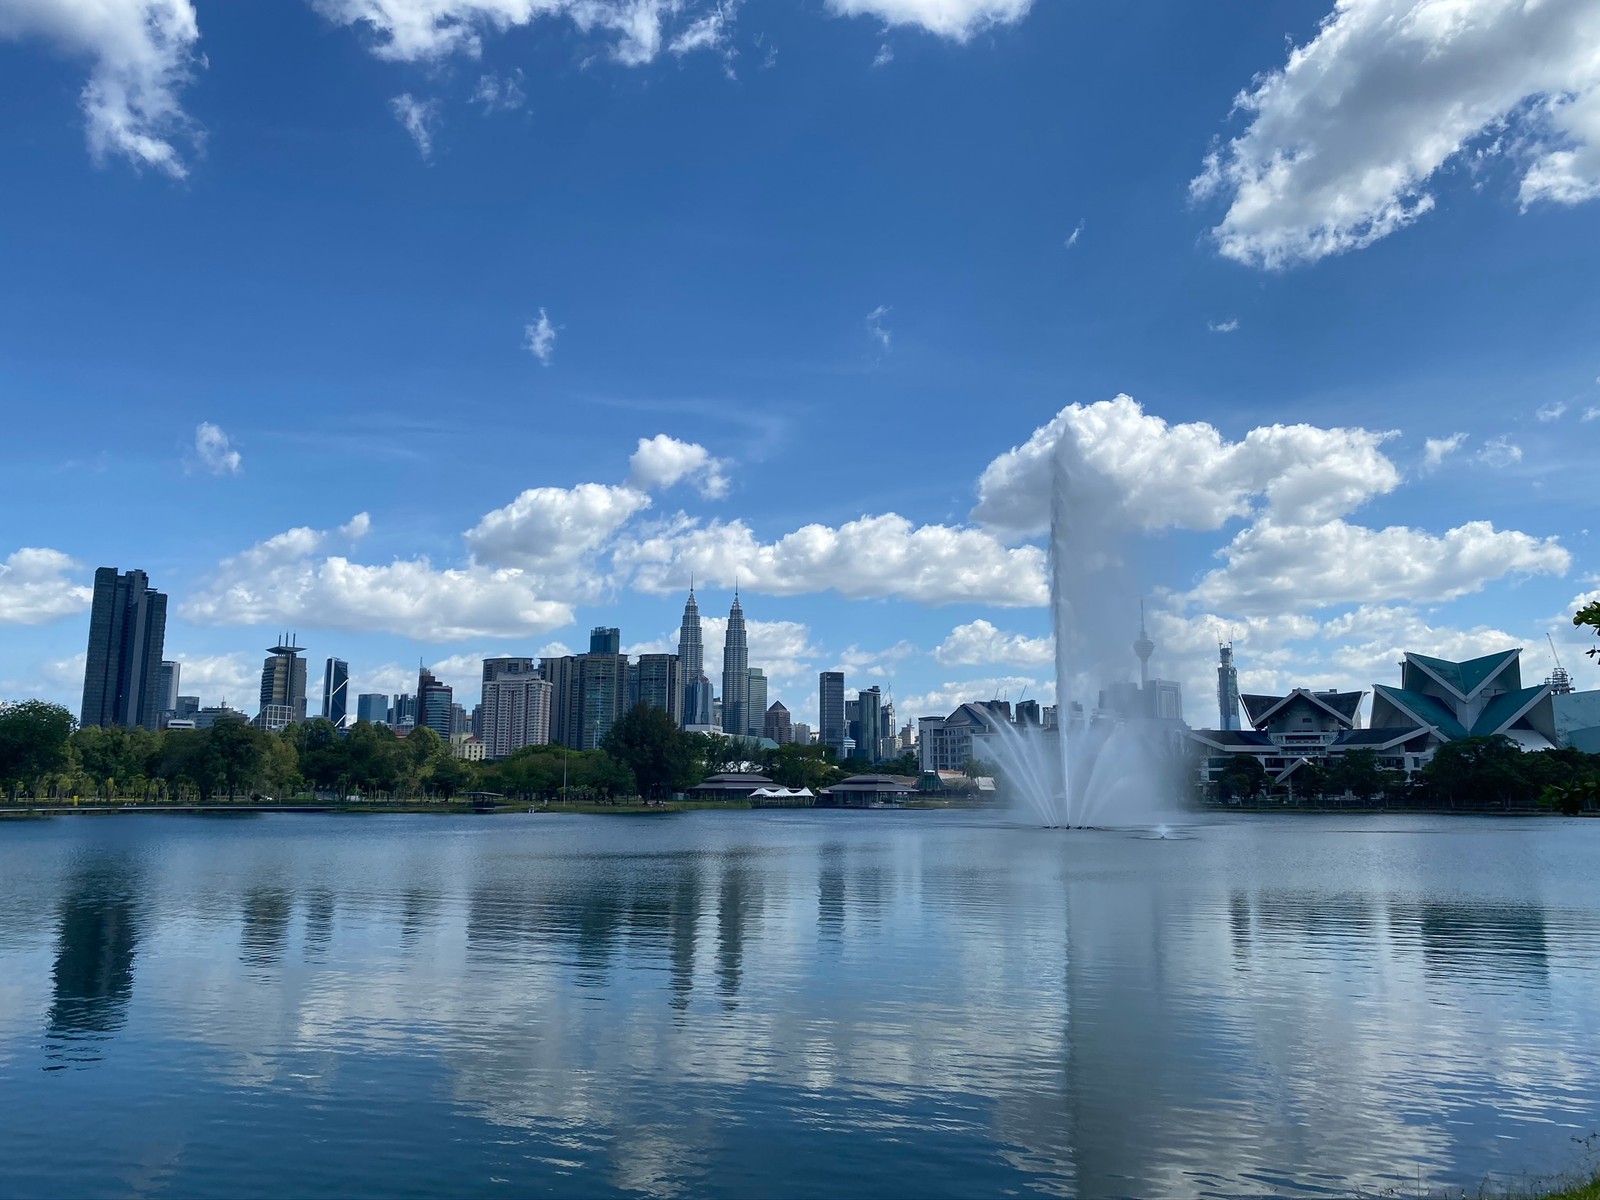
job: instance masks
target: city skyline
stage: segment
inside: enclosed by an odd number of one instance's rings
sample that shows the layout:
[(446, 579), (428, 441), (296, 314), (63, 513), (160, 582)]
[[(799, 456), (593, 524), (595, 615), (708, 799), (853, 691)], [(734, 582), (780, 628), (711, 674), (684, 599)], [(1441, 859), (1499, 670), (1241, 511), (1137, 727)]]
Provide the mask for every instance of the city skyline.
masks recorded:
[[(164, 41), (129, 0), (82, 24), (47, 2), (0, 26), (0, 136), (12, 177), (0, 340), (13, 455), (0, 548), (0, 696), (43, 696), (78, 710), (95, 567), (137, 564), (171, 596), (166, 658), (183, 661), (185, 692), (250, 705), (265, 643), (281, 628), (352, 664), (357, 692), (409, 692), (419, 657), (460, 692), (484, 658), (581, 649), (589, 626), (623, 628), (634, 653), (672, 653), (690, 580), (702, 591), (708, 676), (719, 681), (727, 595), (740, 587), (751, 659), (796, 721), (813, 724), (818, 671), (893, 686), (902, 712), (935, 713), (971, 696), (1051, 696), (1044, 464), (1063, 435), (1106, 473), (1132, 539), (1129, 608), (1146, 595), (1156, 674), (1181, 683), (1191, 723), (1216, 685), (1216, 644), (1235, 644), (1242, 691), (1365, 687), (1413, 645), (1458, 658), (1518, 644), (1531, 674), (1550, 673), (1546, 632), (1583, 676), (1571, 611), (1600, 588), (1586, 497), (1600, 394), (1592, 331), (1600, 312), (1600, 178), (1578, 100), (1595, 87), (1592, 29), (1556, 30), (1564, 5), (1459, 4), (1461, 39), (1420, 18), (1386, 56), (1374, 13), (1431, 12), (1422, 0), (1258, 4), (1227, 12), (1188, 5), (874, 4), (792, 9), (651, 8), (655, 41), (524, 6), (396, 1), (367, 23), (330, 18), (331, 5), (201, 6)], [(1492, 80), (1471, 51), (1499, 46)]]

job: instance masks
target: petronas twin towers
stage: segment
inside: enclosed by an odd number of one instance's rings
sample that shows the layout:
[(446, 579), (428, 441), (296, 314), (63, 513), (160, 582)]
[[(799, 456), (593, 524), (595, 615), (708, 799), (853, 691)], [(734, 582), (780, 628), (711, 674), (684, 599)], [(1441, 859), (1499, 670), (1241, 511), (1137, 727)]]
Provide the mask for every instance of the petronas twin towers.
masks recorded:
[[(729, 734), (743, 735), (751, 730), (748, 646), (743, 610), (736, 590), (728, 620), (724, 644), (721, 728)], [(684, 689), (683, 721), (684, 727), (713, 726), (713, 701), (711, 684), (704, 672), (704, 645), (698, 604), (691, 584), (680, 630), (679, 660)]]

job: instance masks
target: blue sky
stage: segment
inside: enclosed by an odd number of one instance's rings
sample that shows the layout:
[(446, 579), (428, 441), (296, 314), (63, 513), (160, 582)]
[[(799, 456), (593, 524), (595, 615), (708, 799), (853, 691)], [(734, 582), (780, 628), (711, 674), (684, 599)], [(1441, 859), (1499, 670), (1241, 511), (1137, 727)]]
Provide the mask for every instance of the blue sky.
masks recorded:
[(1566, 613), (1596, 589), (1591, 478), (1600, 431), (1600, 34), (1578, 0), (1348, 0), (1338, 11), (1300, 3), (1098, 5), (1000, 0), (837, 0), (799, 5), (549, 0), (0, 0), (0, 380), (10, 453), (0, 484), (0, 694), (78, 702), (89, 580), (96, 565), (142, 566), (172, 598), (168, 654), (185, 662), (184, 691), (248, 706), (263, 648), (292, 627), (311, 654), (349, 659), (354, 690), (400, 691), (420, 658), (467, 685), (479, 655), (584, 646), (590, 625), (619, 624), (627, 646), (667, 646), (692, 570), (707, 614), (725, 613), (737, 577), (772, 695), (811, 719), (817, 670), (846, 667), (849, 686), (892, 685), (903, 718), (1000, 693), (1051, 698), (1039, 456), (1065, 435), (1118, 482), (1163, 674), (1183, 680), (1191, 722), (1215, 719), (1207, 684), (1218, 635), (1234, 635), (1245, 688), (1390, 682), (1401, 649), (1460, 656), (1519, 643), (1542, 675), (1549, 630), (1578, 658)]

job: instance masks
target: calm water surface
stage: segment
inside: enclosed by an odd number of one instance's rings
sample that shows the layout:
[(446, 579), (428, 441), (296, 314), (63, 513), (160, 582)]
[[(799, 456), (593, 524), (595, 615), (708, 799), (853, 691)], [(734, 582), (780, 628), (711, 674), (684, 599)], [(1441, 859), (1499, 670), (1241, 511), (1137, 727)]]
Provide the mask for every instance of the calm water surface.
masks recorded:
[(802, 812), (627, 817), (105, 817), (0, 824), (0, 1196), (618, 1195), (727, 1197), (860, 1195), (1323, 1196), (1370, 1188), (1462, 1185), (1573, 1166), (1579, 1137), (1600, 1128), (1600, 821), (1244, 817), (1174, 840), (1005, 828), (971, 814)]

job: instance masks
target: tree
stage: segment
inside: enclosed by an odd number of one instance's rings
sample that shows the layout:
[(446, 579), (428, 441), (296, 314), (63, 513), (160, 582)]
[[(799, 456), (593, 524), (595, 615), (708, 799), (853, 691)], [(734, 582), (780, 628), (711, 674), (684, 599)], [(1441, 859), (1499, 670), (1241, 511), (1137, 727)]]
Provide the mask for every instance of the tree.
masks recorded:
[(68, 749), (75, 722), (70, 712), (61, 706), (37, 700), (0, 704), (0, 785), (13, 797), (20, 788), (33, 794), (41, 777), (65, 769), (70, 760)]
[(1528, 771), (1527, 755), (1507, 736), (1497, 735), (1492, 737), (1469, 737), (1444, 744), (1436, 750), (1432, 759), (1423, 769), (1422, 774), (1436, 802), (1443, 801), (1454, 807), (1459, 803), (1474, 807), (1530, 803), (1541, 790)]
[[(1573, 625), (1581, 627), (1588, 626), (1600, 636), (1600, 599), (1580, 609), (1573, 617)], [(1600, 647), (1592, 647), (1585, 652), (1589, 657), (1600, 657)]]
[(819, 744), (812, 745), (786, 744), (768, 752), (763, 765), (763, 772), (778, 785), (791, 788), (808, 788), (815, 792), (836, 782), (844, 776), (842, 770), (832, 762), (830, 749)]
[(1219, 780), (1219, 788), (1224, 798), (1237, 796), (1246, 799), (1252, 798), (1262, 791), (1266, 783), (1266, 770), (1259, 758), (1252, 754), (1234, 754)]
[(604, 740), (602, 749), (612, 758), (629, 769), (641, 794), (648, 798), (664, 799), (670, 793), (699, 783), (693, 752), (676, 724), (665, 710), (640, 702), (614, 724)]
[(1376, 751), (1369, 749), (1349, 750), (1331, 759), (1328, 768), (1328, 781), (1331, 790), (1340, 793), (1349, 792), (1359, 799), (1365, 800), (1378, 793), (1383, 787), (1383, 770), (1378, 766)]

